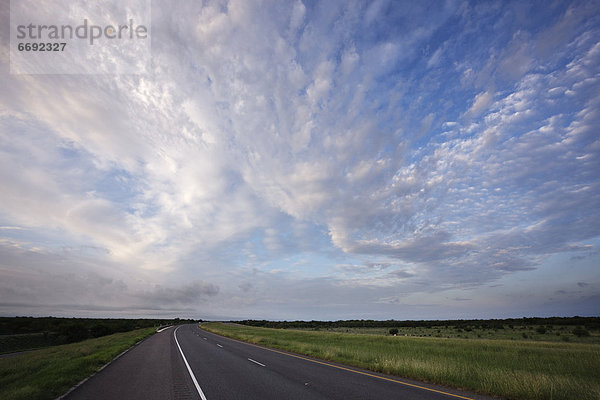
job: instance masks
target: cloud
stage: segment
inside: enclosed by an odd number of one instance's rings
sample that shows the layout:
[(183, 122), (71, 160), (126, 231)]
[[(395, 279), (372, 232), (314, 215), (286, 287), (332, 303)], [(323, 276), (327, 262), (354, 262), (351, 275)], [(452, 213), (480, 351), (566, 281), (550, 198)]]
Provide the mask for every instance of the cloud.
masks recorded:
[(441, 56), (443, 52), (443, 50), (442, 48), (438, 48), (432, 55), (429, 59), (426, 66), (430, 68), (436, 66), (440, 61)]
[(512, 80), (520, 79), (532, 66), (535, 60), (532, 56), (533, 50), (528, 38), (524, 33), (519, 31), (515, 33), (513, 38), (504, 51), (498, 66), (499, 74), (504, 76)]
[(451, 259), (466, 253), (473, 248), (468, 243), (452, 242), (447, 241), (450, 237), (449, 233), (440, 231), (431, 236), (417, 237), (407, 242), (407, 240), (389, 243), (381, 243), (373, 241), (360, 241), (351, 246), (346, 248), (346, 251), (364, 254), (377, 254), (391, 256), (400, 259), (413, 262), (427, 262)]
[(36, 314), (42, 315), (50, 310), (60, 310), (61, 315), (77, 312), (110, 311), (133, 315), (137, 313), (151, 314), (153, 310), (173, 311), (179, 309), (191, 310), (189, 306), (197, 306), (218, 295), (219, 287), (206, 281), (196, 281), (176, 286), (166, 286), (156, 283), (152, 284), (152, 275), (139, 274), (137, 282), (128, 282), (128, 271), (115, 271), (116, 265), (93, 249), (63, 249), (59, 253), (33, 247), (29, 243), (0, 240), (0, 255), (2, 260), (0, 267), (1, 285), (0, 306), (5, 308), (15, 304), (30, 310), (37, 308)]
[[(599, 120), (597, 25), (588, 5), (569, 5), (541, 11), (536, 6), (455, 4), (450, 1), (442, 7), (400, 7), (392, 2), (352, 3), (271, 3), (265, 7), (241, 1), (211, 2), (153, 7), (153, 72), (146, 75), (85, 76), (2, 76), (0, 96), (0, 185), (4, 190), (0, 206), (0, 230), (5, 246), (5, 304), (26, 304), (27, 287), (40, 288), (32, 303), (79, 304), (177, 310), (214, 309), (215, 315), (229, 315), (242, 309), (267, 316), (298, 313), (323, 315), (326, 303), (340, 315), (352, 314), (359, 300), (372, 309), (375, 304), (419, 304), (411, 295), (474, 287), (545, 267), (549, 258), (560, 253), (596, 257), (590, 243), (600, 235), (598, 170), (600, 145), (596, 133)], [(8, 52), (2, 51), (1, 63), (8, 66)], [(73, 287), (61, 287), (60, 280), (70, 281)], [(573, 285), (586, 279), (574, 274)]]
[(482, 114), (487, 108), (491, 104), (493, 97), (493, 92), (489, 91), (479, 93), (475, 98), (472, 105), (467, 112), (465, 116), (472, 117), (476, 117)]
[(163, 287), (159, 285), (150, 290), (137, 293), (133, 296), (140, 298), (145, 304), (157, 305), (186, 304), (193, 304), (207, 297), (216, 296), (219, 292), (219, 287), (210, 283), (200, 281), (195, 282), (179, 287)]

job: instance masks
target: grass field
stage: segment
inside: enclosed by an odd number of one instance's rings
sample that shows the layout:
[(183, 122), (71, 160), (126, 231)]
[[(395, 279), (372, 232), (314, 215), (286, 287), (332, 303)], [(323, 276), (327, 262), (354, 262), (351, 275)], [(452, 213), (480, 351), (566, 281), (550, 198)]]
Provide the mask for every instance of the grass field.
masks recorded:
[(76, 343), (52, 347), (23, 354), (0, 358), (0, 400), (33, 400), (54, 399), (63, 394), (80, 381), (89, 376), (122, 352), (155, 332), (155, 328), (146, 328), (133, 331), (105, 336)]
[(375, 371), (479, 392), (509, 399), (546, 399), (550, 400), (573, 399), (600, 399), (600, 345), (591, 343), (550, 342), (523, 340), (445, 338), (380, 335), (262, 328), (214, 323), (201, 324), (203, 329), (237, 339), (351, 365)]
[[(573, 333), (575, 327), (569, 326), (532, 325), (526, 326), (512, 325), (499, 328), (486, 328), (478, 326), (461, 327), (449, 326), (417, 327), (397, 327), (398, 331), (397, 336), (448, 338), (477, 339), (531, 340), (536, 341), (567, 342), (593, 344), (600, 344), (600, 332), (596, 331), (587, 332), (589, 336), (579, 336)], [(376, 335), (389, 335), (389, 328), (365, 327), (335, 327), (333, 328), (308, 328), (303, 330)]]

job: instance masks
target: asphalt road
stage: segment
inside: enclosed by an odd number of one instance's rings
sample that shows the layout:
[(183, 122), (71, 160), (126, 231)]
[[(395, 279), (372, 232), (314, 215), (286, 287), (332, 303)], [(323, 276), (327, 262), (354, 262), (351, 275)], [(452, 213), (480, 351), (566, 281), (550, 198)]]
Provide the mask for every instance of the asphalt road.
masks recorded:
[(199, 399), (198, 394), (183, 361), (174, 339), (174, 327), (155, 334), (130, 350), (67, 395), (63, 399), (76, 400), (140, 400)]
[(206, 332), (193, 325), (185, 325), (177, 328), (171, 328), (155, 335), (138, 345), (80, 386), (68, 395), (66, 399), (106, 400), (117, 399), (193, 399), (212, 400), (259, 399), (263, 400), (278, 399), (318, 400), (331, 399), (409, 399), (414, 400), (489, 399), (484, 397), (449, 389), (367, 371), (247, 344)]

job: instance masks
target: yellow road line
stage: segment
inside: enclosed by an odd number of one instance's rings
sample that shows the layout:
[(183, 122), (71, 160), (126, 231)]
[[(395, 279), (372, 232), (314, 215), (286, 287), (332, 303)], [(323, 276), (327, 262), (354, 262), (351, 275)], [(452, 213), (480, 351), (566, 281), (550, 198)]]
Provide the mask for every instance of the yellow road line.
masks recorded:
[(251, 345), (266, 350), (276, 353), (311, 362), (355, 373), (387, 381), (428, 391), (434, 392), (461, 399), (468, 400), (475, 400), (475, 399), (458, 395), (451, 393), (438, 390), (405, 382), (398, 380), (385, 377), (340, 366), (321, 361), (315, 360), (286, 352), (250, 343), (231, 338), (227, 338), (241, 343)]

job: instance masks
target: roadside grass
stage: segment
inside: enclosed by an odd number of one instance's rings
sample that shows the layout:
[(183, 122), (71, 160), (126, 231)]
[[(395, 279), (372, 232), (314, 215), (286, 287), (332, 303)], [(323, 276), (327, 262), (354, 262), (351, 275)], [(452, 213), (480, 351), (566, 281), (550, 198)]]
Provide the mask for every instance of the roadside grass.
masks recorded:
[(34, 400), (55, 399), (66, 392), (76, 384), (92, 374), (119, 354), (141, 340), (155, 333), (155, 328), (146, 328), (133, 331), (115, 334), (71, 344), (56, 346), (0, 359), (0, 399), (7, 400)]
[(600, 399), (600, 345), (594, 344), (516, 340), (465, 339), (451, 338), (389, 336), (263, 328), (215, 323), (204, 323), (201, 328), (214, 333), (257, 344), (289, 351), (393, 375), (474, 391), (507, 399), (527, 400)]

